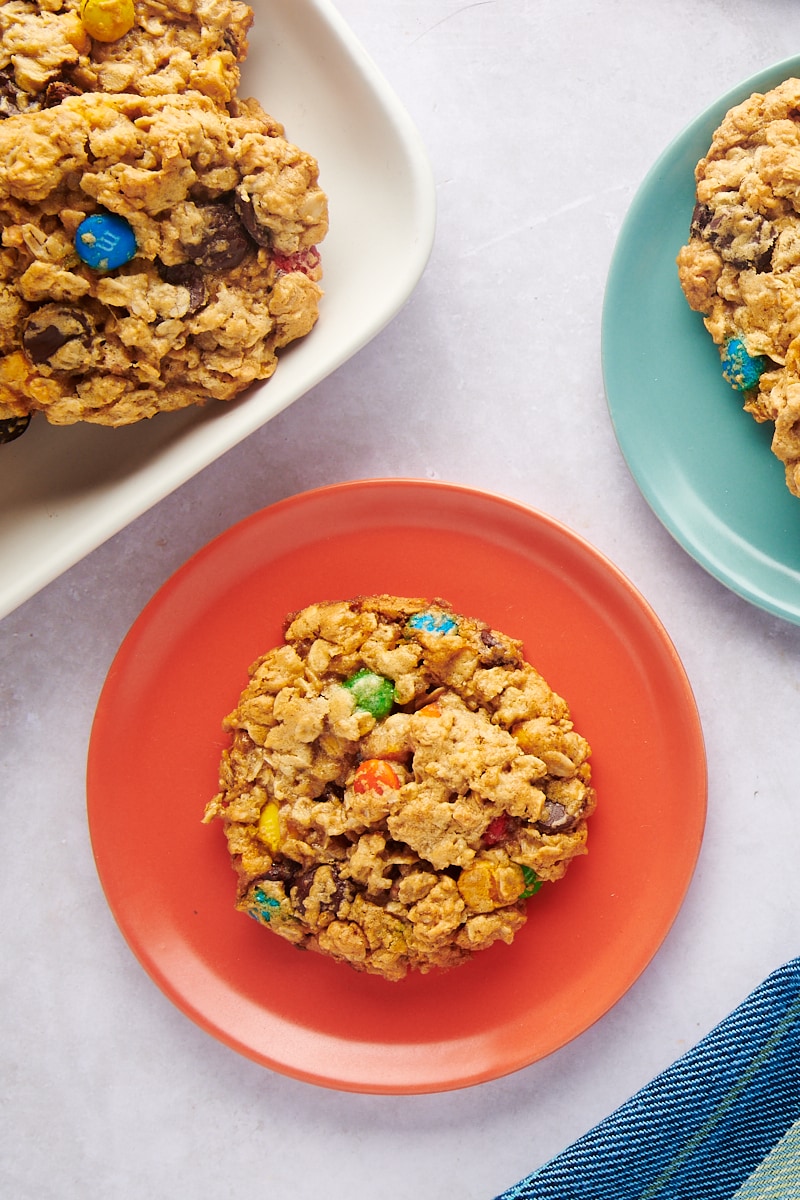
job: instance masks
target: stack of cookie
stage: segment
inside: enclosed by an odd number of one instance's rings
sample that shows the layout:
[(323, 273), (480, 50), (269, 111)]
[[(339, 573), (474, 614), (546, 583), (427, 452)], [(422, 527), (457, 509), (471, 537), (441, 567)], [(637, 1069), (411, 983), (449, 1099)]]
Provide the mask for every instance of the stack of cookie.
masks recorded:
[(0, 17), (0, 441), (18, 437), (36, 412), (55, 425), (85, 421), (114, 426), (213, 399), (228, 400), (275, 371), (279, 349), (313, 329), (321, 296), (319, 243), (327, 232), (327, 203), (314, 158), (285, 140), (283, 127), (254, 100), (237, 96), (253, 10), (234, 0), (50, 0), (6, 0)]

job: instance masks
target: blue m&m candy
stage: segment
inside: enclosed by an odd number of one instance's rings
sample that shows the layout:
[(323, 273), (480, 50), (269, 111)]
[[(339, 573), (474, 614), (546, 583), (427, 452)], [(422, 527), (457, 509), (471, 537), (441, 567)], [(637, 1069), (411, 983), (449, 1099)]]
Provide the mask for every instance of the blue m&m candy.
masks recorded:
[(447, 614), (443, 612), (427, 611), (413, 614), (408, 623), (409, 627), (416, 630), (442, 635), (450, 633), (457, 629), (457, 622)]
[(280, 903), (277, 899), (267, 896), (262, 889), (257, 889), (254, 895), (255, 905), (248, 909), (249, 915), (255, 919), (266, 923), (270, 923), (271, 917), (274, 913), (274, 910), (280, 908)]
[(116, 269), (132, 259), (136, 253), (137, 245), (133, 230), (130, 225), (124, 218), (112, 213), (95, 213), (83, 220), (77, 230), (74, 243), (79, 257), (91, 268), (100, 271), (108, 271)]
[(769, 360), (763, 356), (751, 356), (740, 338), (731, 338), (726, 344), (722, 352), (722, 373), (725, 380), (734, 388), (741, 391), (748, 391), (756, 386), (760, 377), (766, 369)]

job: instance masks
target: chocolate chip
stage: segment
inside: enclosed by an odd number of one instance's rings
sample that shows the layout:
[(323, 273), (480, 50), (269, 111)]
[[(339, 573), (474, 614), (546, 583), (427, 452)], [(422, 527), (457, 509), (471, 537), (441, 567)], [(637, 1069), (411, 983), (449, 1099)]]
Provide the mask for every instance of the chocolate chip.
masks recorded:
[(9, 443), (22, 435), (27, 429), (31, 419), (30, 414), (23, 416), (13, 417), (0, 420), (0, 444)]
[(259, 224), (256, 217), (252, 200), (241, 185), (234, 191), (234, 207), (250, 237), (260, 246), (269, 247), (272, 241), (272, 235), (269, 229)]
[(271, 866), (264, 877), (266, 880), (290, 884), (297, 874), (299, 870), (299, 865), (289, 860), (284, 859), (274, 862)]
[(159, 261), (158, 265), (159, 275), (163, 281), (176, 286), (184, 286), (189, 292), (189, 312), (193, 312), (202, 307), (206, 300), (206, 291), (202, 270), (193, 263), (183, 263), (170, 266), (164, 264)]
[(701, 235), (712, 220), (712, 210), (706, 205), (698, 203), (695, 207), (693, 213), (690, 228), (690, 235)]
[(44, 108), (54, 107), (70, 96), (81, 95), (81, 89), (62, 80), (58, 80), (50, 83), (47, 87), (44, 94)]
[(480, 631), (480, 639), (486, 650), (481, 655), (481, 662), (490, 662), (496, 666), (518, 666), (521, 661), (520, 657), (512, 651), (507, 650), (502, 640), (498, 639), (491, 630), (487, 628)]
[(251, 243), (245, 226), (232, 207), (223, 203), (204, 205), (202, 212), (205, 226), (201, 242), (184, 245), (191, 262), (200, 268), (211, 271), (227, 271), (240, 264), (250, 249)]
[(299, 906), (303, 906), (310, 893), (313, 883), (317, 868), (313, 867), (303, 871), (297, 876), (295, 886), (295, 896), (296, 902)]
[[(324, 901), (320, 901), (320, 910), (336, 913), (348, 893), (345, 884), (334, 867), (330, 865), (327, 869), (330, 873), (334, 886)], [(318, 866), (306, 869), (298, 876), (295, 886), (295, 902), (299, 907), (304, 907), (312, 889), (317, 872), (327, 868)]]
[(752, 266), (756, 273), (769, 273), (772, 269), (772, 248), (771, 248), (753, 262)]
[(729, 263), (738, 270), (756, 269), (761, 271), (770, 269), (772, 251), (776, 238), (776, 231), (773, 225), (761, 215), (738, 203), (723, 204), (719, 203), (713, 213), (703, 205), (696, 208), (692, 226), (692, 235), (700, 237), (714, 248), (724, 261)]
[(18, 103), (19, 89), (16, 84), (13, 66), (10, 65), (0, 71), (0, 119), (19, 114), (20, 110)]
[(333, 893), (324, 907), (328, 908), (335, 913), (337, 913), (341, 905), (347, 896), (347, 891), (343, 882), (337, 873), (335, 877), (335, 888)]
[(29, 358), (35, 365), (49, 365), (52, 369), (76, 373), (86, 369), (88, 365), (88, 348), (93, 329), (87, 316), (76, 308), (55, 303), (45, 305), (31, 314), (24, 322), (22, 336), (23, 347)]
[(332, 783), (328, 783), (325, 788), (322, 794), (318, 799), (321, 801), (335, 801), (342, 802), (344, 795), (344, 788), (338, 784)]
[(544, 807), (541, 819), (536, 822), (536, 828), (541, 832), (551, 834), (571, 831), (576, 823), (576, 819), (569, 814), (564, 806), (557, 802), (549, 802)]
[(230, 51), (238, 61), (243, 57), (243, 52), (241, 47), (239, 41), (233, 31), (229, 28), (224, 31), (222, 40), (224, 47)]

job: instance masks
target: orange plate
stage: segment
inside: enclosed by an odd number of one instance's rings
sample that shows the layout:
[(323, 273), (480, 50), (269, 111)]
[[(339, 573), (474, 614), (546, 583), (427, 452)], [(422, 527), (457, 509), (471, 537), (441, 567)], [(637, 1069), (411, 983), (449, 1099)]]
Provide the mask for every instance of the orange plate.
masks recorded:
[[(344, 483), (289, 498), (240, 522), (200, 551), (161, 588), (132, 626), (108, 674), (94, 721), (88, 760), (88, 815), (97, 869), (113, 914), (136, 957), (167, 996), (190, 1018), (229, 1046), (266, 1066), (312, 1083), (358, 1092), (423, 1093), (472, 1085), (522, 1068), (564, 1045), (604, 1014), (634, 982), (660, 946), (682, 902), (696, 863), (705, 820), (706, 774), (703, 740), (692, 692), (675, 650), (657, 618), (629, 581), (595, 549), (552, 519), (515, 502), (460, 486), (409, 480)], [(375, 592), (447, 598), (455, 607), (523, 640), (528, 658), (570, 705), (576, 727), (590, 742), (599, 806), (590, 823), (589, 855), (574, 862), (564, 880), (533, 898), (528, 921), (511, 947), (499, 943), (456, 970), (389, 983), (292, 947), (234, 910), (234, 879), (220, 825), (202, 825), (203, 806), (215, 791), (224, 716), (234, 707), (251, 661), (281, 640), (284, 615), (315, 601)]]

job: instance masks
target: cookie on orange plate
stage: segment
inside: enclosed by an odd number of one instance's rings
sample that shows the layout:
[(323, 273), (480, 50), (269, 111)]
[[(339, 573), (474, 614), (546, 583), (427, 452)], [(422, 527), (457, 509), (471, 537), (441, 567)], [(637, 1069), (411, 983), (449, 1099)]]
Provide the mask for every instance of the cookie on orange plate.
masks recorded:
[(509, 944), (526, 920), (529, 899), (542, 885), (560, 880), (573, 857), (587, 852), (587, 819), (595, 808), (587, 742), (574, 728), (567, 705), (524, 658), (521, 644), (481, 621), (455, 613), (445, 601), (381, 595), (312, 605), (288, 618), (284, 642), (251, 665), (249, 683), (225, 723), (232, 741), (222, 756), (219, 793), (206, 806), (205, 821), (221, 819), (238, 881), (236, 907), (297, 946), (321, 952), (360, 970), (398, 981), (409, 971), (456, 967), (499, 939)]

